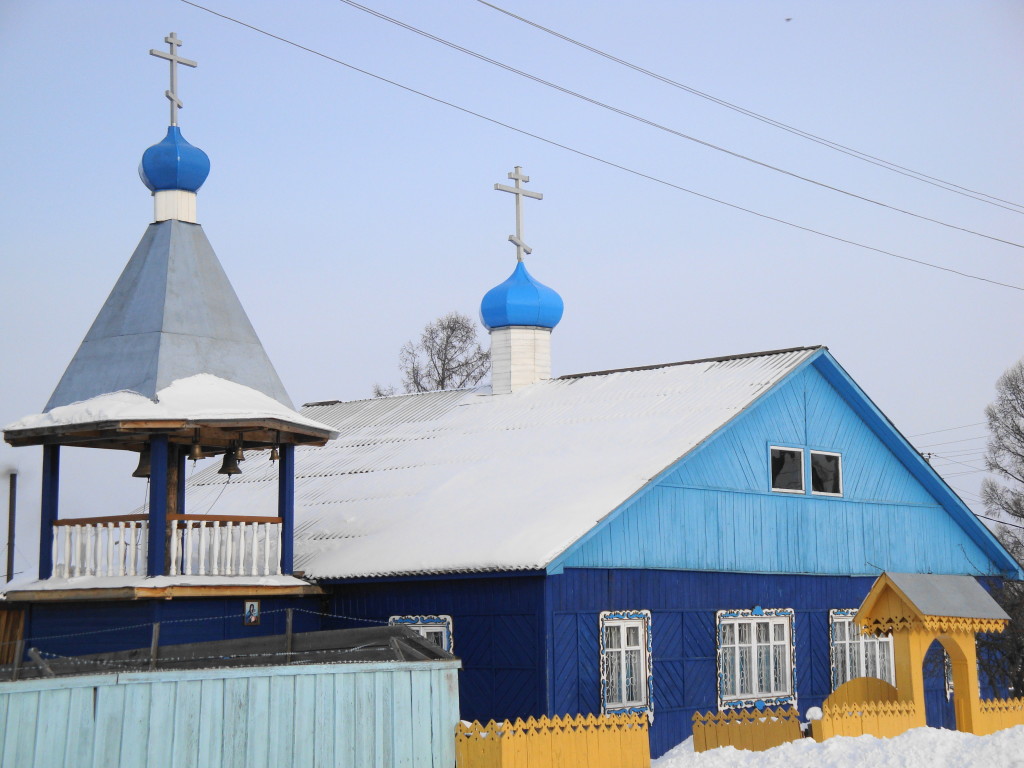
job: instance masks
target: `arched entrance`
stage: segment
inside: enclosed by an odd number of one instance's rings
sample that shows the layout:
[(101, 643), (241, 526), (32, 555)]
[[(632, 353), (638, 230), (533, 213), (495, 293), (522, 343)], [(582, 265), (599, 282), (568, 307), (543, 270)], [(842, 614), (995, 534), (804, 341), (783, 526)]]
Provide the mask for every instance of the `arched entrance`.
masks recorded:
[(936, 639), (929, 646), (924, 658), (922, 672), (924, 683), (924, 693), (926, 717), (926, 723), (929, 727), (956, 730), (955, 708), (953, 701), (956, 689), (953, 683), (951, 662), (940, 640)]

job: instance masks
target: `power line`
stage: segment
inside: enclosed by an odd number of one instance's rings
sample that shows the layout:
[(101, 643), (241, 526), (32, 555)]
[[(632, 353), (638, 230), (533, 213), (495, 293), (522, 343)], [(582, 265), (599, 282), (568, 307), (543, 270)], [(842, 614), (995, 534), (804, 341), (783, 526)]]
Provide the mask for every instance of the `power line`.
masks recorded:
[(944, 432), (957, 430), (986, 424), (988, 422), (979, 422), (955, 427), (947, 428), (909, 435), (910, 438), (934, 434)]
[(667, 133), (764, 168), (819, 187), (889, 210), (942, 226), (1019, 248), (1024, 248), (1024, 244), (980, 232), (898, 207), (782, 168), (690, 135), (546, 80), (457, 44), (377, 11), (352, 0), (338, 0), (340, 2), (438, 43), (544, 86)]
[(983, 436), (972, 437), (929, 444), (920, 445), (919, 448), (925, 448), (971, 441), (988, 439), (988, 435), (981, 435)]
[(481, 4), (535, 28), (604, 58), (677, 88), (773, 126), (855, 158), (908, 177), (1015, 213), (1024, 213), (1024, 205), (1000, 198), (925, 174), (816, 135), (719, 98), (639, 66), (525, 18), (484, 0), (476, 0)]
[(1003, 282), (917, 259), (802, 225), (713, 197), (620, 164), (503, 122), (360, 68), (336, 58), (199, 4), (191, 0), (179, 0), (183, 3), (266, 36), (405, 91), (547, 144), (630, 174), (695, 196), (715, 203), (796, 229), (894, 258), (963, 277), (1014, 290), (1024, 292), (1024, 287)]

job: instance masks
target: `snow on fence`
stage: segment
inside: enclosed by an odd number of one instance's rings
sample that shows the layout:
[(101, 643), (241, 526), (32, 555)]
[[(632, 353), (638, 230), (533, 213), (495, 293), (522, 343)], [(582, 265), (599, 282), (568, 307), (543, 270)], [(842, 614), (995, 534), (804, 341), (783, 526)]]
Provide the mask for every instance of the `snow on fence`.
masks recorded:
[(650, 768), (650, 752), (647, 716), (640, 714), (560, 716), (497, 721), (491, 720), (485, 725), (461, 722), (455, 729), (456, 764), (460, 768), (526, 768), (530, 766), (586, 766), (590, 768)]
[(762, 751), (802, 737), (799, 712), (791, 706), (786, 708), (766, 708), (762, 711), (744, 709), (702, 714), (696, 711), (693, 716), (693, 748), (695, 752), (726, 746), (755, 751)]

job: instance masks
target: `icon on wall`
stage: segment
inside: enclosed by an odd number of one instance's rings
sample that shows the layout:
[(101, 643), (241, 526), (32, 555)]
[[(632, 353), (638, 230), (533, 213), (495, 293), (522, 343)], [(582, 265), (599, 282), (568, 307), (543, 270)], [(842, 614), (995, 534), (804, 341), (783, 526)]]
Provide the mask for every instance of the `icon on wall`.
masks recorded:
[(260, 623), (260, 600), (244, 601), (243, 626), (258, 626)]

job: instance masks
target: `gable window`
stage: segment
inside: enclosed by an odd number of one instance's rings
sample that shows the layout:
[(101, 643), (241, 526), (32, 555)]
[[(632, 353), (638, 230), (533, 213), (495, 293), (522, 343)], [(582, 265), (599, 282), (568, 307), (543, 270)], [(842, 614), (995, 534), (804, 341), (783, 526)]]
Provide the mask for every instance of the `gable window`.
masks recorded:
[(836, 453), (817, 451), (810, 451), (811, 469), (811, 489), (813, 494), (834, 495), (842, 495), (841, 455)]
[(873, 677), (881, 679), (891, 684), (895, 684), (893, 660), (892, 635), (875, 636), (862, 634), (853, 619), (858, 609), (835, 609), (830, 611), (830, 655), (832, 671), (833, 690), (851, 679), (859, 677)]
[(647, 610), (605, 611), (599, 615), (599, 638), (601, 658), (601, 700), (602, 714), (633, 712), (644, 712), (651, 716), (653, 709), (653, 687), (651, 641), (651, 613)]
[(795, 702), (794, 630), (792, 609), (764, 609), (756, 606), (753, 610), (724, 610), (716, 612), (718, 647), (717, 656), (719, 709), (748, 707), (776, 706)]
[(452, 652), (453, 648), (452, 629), (452, 619), (450, 615), (408, 615), (406, 616), (391, 616), (388, 621), (389, 625), (406, 626), (413, 630), (418, 634), (448, 652)]
[(771, 490), (776, 491), (798, 493), (804, 493), (803, 450), (798, 448), (789, 448), (772, 446), (770, 450), (771, 456)]

